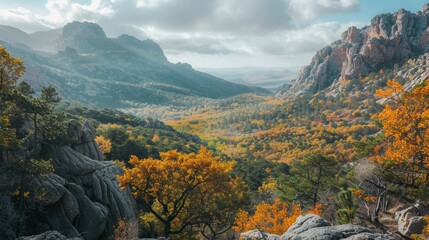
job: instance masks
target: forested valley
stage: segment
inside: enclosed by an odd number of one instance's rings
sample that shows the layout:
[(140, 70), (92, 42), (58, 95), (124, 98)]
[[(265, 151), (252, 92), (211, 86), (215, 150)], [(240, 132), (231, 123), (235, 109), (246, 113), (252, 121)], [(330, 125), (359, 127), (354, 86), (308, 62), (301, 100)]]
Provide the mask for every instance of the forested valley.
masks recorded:
[[(53, 42), (64, 48), (53, 55), (11, 43), (0, 44), (0, 239), (44, 240), (53, 239), (118, 240), (135, 239), (429, 239), (429, 67), (429, 4), (415, 14), (405, 10), (377, 16), (364, 28), (351, 27), (341, 35), (341, 39), (318, 51), (309, 65), (302, 68), (296, 79), (285, 84), (274, 93), (264, 89), (232, 83), (195, 70), (190, 65), (169, 63), (159, 46), (149, 40), (141, 41), (129, 36), (107, 38), (100, 26), (93, 23), (74, 22), (65, 27), (61, 36)], [(48, 79), (43, 84), (33, 79), (36, 70)], [(114, 48), (116, 62), (111, 59), (100, 61), (111, 52)], [(139, 63), (127, 64), (128, 54)], [(127, 72), (120, 83), (121, 70)]]

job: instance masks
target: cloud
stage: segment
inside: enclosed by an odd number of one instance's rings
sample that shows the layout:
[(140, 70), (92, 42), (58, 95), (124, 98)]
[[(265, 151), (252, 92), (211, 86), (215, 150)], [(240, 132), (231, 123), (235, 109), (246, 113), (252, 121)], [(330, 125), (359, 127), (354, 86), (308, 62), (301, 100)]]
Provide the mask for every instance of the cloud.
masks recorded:
[(62, 26), (67, 23), (75, 20), (86, 21), (95, 21), (99, 20), (104, 17), (108, 17), (113, 16), (114, 12), (112, 2), (109, 0), (93, 0), (87, 5), (78, 3), (68, 0), (48, 0), (45, 6), (49, 13), (45, 16), (37, 15), (36, 18), (40, 21), (44, 23), (53, 27), (58, 27)]
[(194, 56), (217, 56), (226, 59), (229, 54), (235, 62), (240, 58), (246, 58), (257, 57), (271, 63), (275, 59), (295, 57), (299, 55), (299, 59), (312, 53), (340, 37), (340, 33), (351, 25), (332, 22), (317, 22), (313, 20), (321, 16), (358, 10), (359, 4), (358, 0), (216, 0), (203, 1), (199, 0), (91, 0), (86, 4), (80, 3), (75, 0), (46, 0), (46, 14), (36, 13), (24, 8), (0, 10), (0, 24), (10, 25), (27, 30), (38, 30), (61, 27), (72, 21), (90, 21), (99, 23), (109, 36), (115, 37), (124, 33), (141, 38), (150, 38), (159, 43), (166, 53), (176, 59), (180, 56), (190, 56), (194, 59), (201, 59)]
[(345, 12), (349, 12), (358, 10), (359, 4), (359, 0), (298, 0), (290, 0), (289, 9), (291, 14), (294, 18), (301, 19), (309, 20), (314, 19), (321, 16), (336, 13)]

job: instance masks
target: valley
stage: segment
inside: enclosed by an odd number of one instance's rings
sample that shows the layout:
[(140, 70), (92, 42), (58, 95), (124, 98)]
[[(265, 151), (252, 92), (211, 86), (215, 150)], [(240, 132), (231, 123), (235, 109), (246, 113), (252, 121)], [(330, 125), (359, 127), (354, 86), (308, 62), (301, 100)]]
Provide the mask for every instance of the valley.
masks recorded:
[[(191, 47), (177, 42), (179, 35), (205, 53), (217, 50), (216, 56), (226, 60), (231, 53), (222, 48), (231, 43), (245, 59), (267, 48), (273, 63), (281, 49), (273, 45), (278, 39), (261, 30), (257, 34), (266, 34), (275, 40), (263, 44), (264, 48), (256, 49), (259, 39), (250, 47), (224, 36), (223, 29), (214, 38), (204, 37), (203, 41), (224, 40), (205, 49), (198, 41), (202, 34), (156, 32), (156, 27), (146, 28), (147, 40), (124, 33), (113, 37), (107, 34), (113, 27), (86, 21), (70, 21), (62, 27), (28, 33), (11, 26), (0, 24), (0, 168), (0, 239), (41, 240), (215, 239), (281, 240), (318, 239), (425, 240), (429, 236), (429, 2), (415, 12), (403, 9), (373, 16), (368, 24), (362, 27), (349, 26), (329, 44), (314, 51), (311, 60), (299, 70), (292, 61), (281, 67), (235, 67), (236, 62), (225, 63), (225, 67), (194, 67), (187, 63), (173, 63), (168, 60), (177, 49), (171, 49), (172, 42), (186, 49)], [(137, 10), (154, 11), (165, 2), (136, 2)], [(234, 29), (249, 40), (251, 33)], [(286, 2), (291, 12), (297, 2)], [(193, 27), (210, 28), (201, 22)], [(286, 18), (295, 22), (298, 15)], [(355, 1), (366, 7), (365, 2)]]

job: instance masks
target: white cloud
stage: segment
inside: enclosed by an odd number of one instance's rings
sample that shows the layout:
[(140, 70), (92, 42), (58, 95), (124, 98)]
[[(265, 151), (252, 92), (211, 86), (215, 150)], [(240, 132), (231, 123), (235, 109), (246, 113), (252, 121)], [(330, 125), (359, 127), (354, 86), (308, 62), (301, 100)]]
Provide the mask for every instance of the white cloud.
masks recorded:
[(299, 19), (303, 19), (308, 20), (315, 19), (320, 16), (334, 13), (354, 11), (357, 10), (359, 2), (358, 0), (290, 0), (289, 9), (293, 17)]
[(113, 6), (111, 0), (93, 0), (87, 5), (78, 3), (68, 0), (48, 0), (45, 6), (48, 11), (48, 15), (37, 15), (36, 18), (47, 25), (54, 27), (61, 27), (65, 24), (74, 20), (81, 21), (97, 21), (104, 17), (109, 17), (113, 16), (114, 12)]
[[(130, 34), (141, 38), (148, 37), (159, 43), (166, 53), (174, 61), (184, 56), (183, 62), (189, 61), (199, 64), (216, 61), (222, 64), (231, 64), (224, 62), (228, 59), (233, 60), (235, 64), (245, 64), (251, 60), (257, 65), (263, 63), (255, 59), (260, 59), (271, 64), (277, 61), (277, 66), (284, 63), (278, 59), (284, 59), (285, 66), (290, 58), (297, 62), (292, 65), (299, 65), (305, 63), (300, 59), (309, 59), (315, 51), (340, 37), (340, 33), (351, 25), (332, 22), (312, 22), (320, 16), (358, 10), (358, 0), (222, 0), (92, 0), (85, 5), (74, 0), (47, 0), (45, 6), (47, 14), (36, 13), (25, 8), (9, 9), (0, 10), (0, 24), (10, 25), (27, 30), (37, 30), (62, 27), (67, 23), (73, 21), (90, 21), (99, 23), (105, 30), (108, 36), (117, 36), (124, 33)], [(200, 60), (206, 57), (207, 61)]]
[(136, 5), (139, 8), (151, 8), (156, 7), (164, 2), (169, 1), (170, 0), (137, 0)]

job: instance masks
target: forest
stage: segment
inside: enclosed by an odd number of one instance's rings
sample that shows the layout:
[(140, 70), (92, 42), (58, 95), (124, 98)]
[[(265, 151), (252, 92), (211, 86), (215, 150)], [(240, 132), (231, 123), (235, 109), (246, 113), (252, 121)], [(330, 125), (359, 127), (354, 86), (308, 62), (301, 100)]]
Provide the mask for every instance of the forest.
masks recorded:
[[(9, 17), (24, 14), (45, 30), (28, 33), (8, 25), (0, 25), (0, 240), (137, 240), (141, 239), (278, 240), (401, 240), (428, 240), (429, 234), (429, 3), (414, 12), (401, 8), (396, 12), (377, 15), (364, 28), (364, 22), (369, 22), (368, 15), (403, 5), (400, 1), (379, 2), (355, 1), (251, 1), (246, 5), (233, 1), (180, 1), (192, 6), (192, 14), (175, 1), (91, 1), (90, 6), (80, 2), (51, 0), (45, 3), (50, 15), (33, 15), (23, 7), (15, 11), (0, 9), (0, 24)], [(227, 66), (226, 70), (212, 68), (213, 72), (233, 71), (235, 64), (248, 79), (233, 78), (231, 82), (195, 69), (190, 64), (179, 62), (180, 58), (189, 59), (198, 65)], [(274, 64), (271, 68), (243, 67), (248, 63), (264, 66)], [(304, 60), (310, 63), (299, 70), (295, 65)], [(274, 92), (258, 86), (275, 86)], [(406, 3), (413, 11), (415, 1)], [(132, 33), (147, 40), (122, 33)]]
[[(0, 153), (2, 165), (2, 179), (9, 179), (10, 184), (2, 184), (2, 206), (0, 216), (4, 224), (0, 230), (2, 238), (7, 239), (32, 232), (31, 223), (35, 216), (44, 211), (45, 193), (33, 191), (28, 183), (32, 178), (41, 179), (56, 171), (50, 156), (53, 149), (70, 144), (65, 138), (68, 119), (89, 119), (97, 130), (95, 141), (104, 159), (114, 161), (124, 172), (117, 175), (119, 185), (124, 190), (130, 190), (136, 202), (139, 213), (137, 221), (119, 219), (109, 239), (128, 239), (138, 236), (153, 237), (162, 236), (174, 239), (232, 239), (240, 233), (254, 229), (280, 235), (293, 224), (299, 215), (311, 213), (322, 216), (333, 224), (353, 223), (376, 228), (388, 232), (392, 226), (389, 210), (396, 205), (428, 200), (429, 132), (429, 85), (426, 80), (408, 90), (403, 89), (408, 79), (392, 78), (393, 73), (412, 65), (412, 61), (362, 77), (341, 83), (339, 95), (333, 97), (326, 94), (306, 95), (287, 101), (259, 95), (243, 95), (201, 108), (194, 108), (182, 119), (163, 122), (149, 118), (142, 119), (115, 110), (90, 108), (76, 103), (62, 102), (54, 86), (46, 86), (38, 96), (27, 82), (19, 80), (24, 71), (23, 60), (11, 56), (5, 48), (1, 48), (0, 109)], [(429, 231), (427, 226), (421, 234), (412, 235), (412, 239), (423, 239)]]

